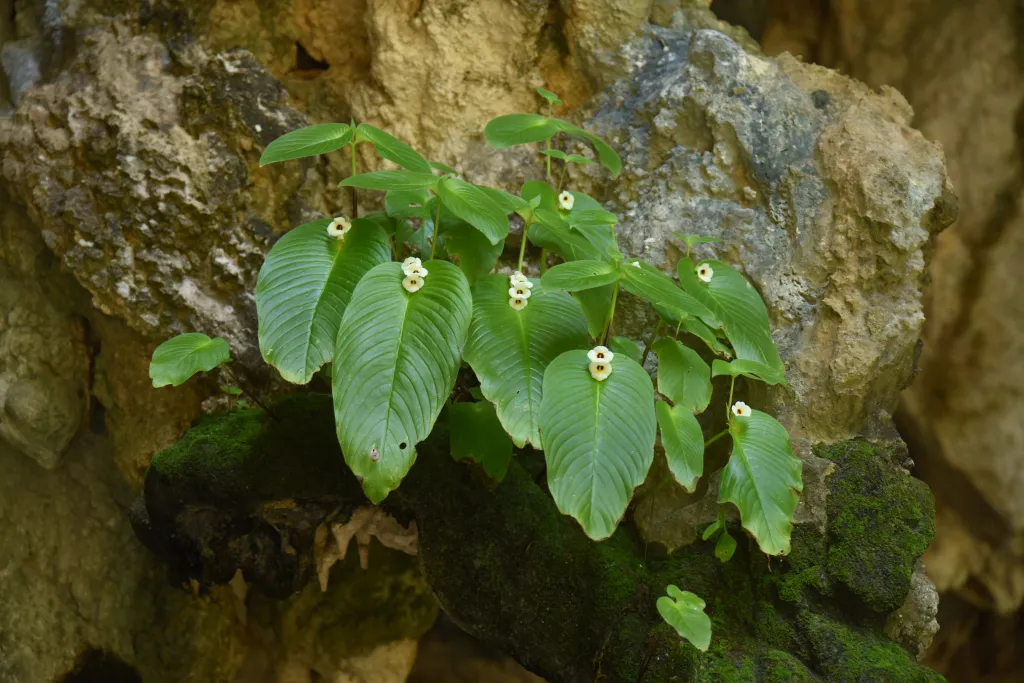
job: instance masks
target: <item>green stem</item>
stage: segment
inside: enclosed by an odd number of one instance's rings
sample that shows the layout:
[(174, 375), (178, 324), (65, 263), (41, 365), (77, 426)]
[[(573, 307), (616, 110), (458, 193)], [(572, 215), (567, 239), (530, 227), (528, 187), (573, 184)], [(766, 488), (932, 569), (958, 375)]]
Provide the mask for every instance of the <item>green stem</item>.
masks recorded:
[(724, 436), (729, 433), (728, 428), (715, 435), (705, 442), (704, 447), (706, 448), (713, 444)]
[(734, 374), (731, 378), (729, 398), (726, 408), (726, 412), (727, 422), (731, 422), (731, 408), (733, 404), (733, 394), (736, 377)]
[(556, 191), (556, 195), (561, 193), (563, 187), (567, 169), (569, 165), (569, 163), (566, 159), (563, 163), (562, 170), (558, 184), (558, 187)]
[(659, 321), (649, 338), (646, 341), (642, 356), (641, 365), (645, 363), (655, 339), (656, 339), (662, 327), (662, 321)]
[[(352, 215), (353, 220), (358, 217), (358, 211), (357, 190), (354, 186), (350, 187), (351, 193)], [(350, 145), (351, 153), (351, 173), (354, 177), (357, 173), (356, 145), (353, 141)]]
[[(549, 183), (552, 181), (551, 162), (551, 156), (545, 154), (546, 160), (546, 170), (547, 180)], [(546, 141), (546, 145), (545, 149), (550, 151), (551, 147), (551, 140), (549, 137)]]
[(433, 260), (435, 253), (435, 248), (439, 235), (441, 207), (441, 202), (439, 198), (436, 198), (436, 209), (433, 230), (433, 234), (431, 238), (431, 248), (430, 259)]
[(524, 258), (527, 241), (528, 229), (531, 223), (527, 221), (528, 222), (524, 222), (524, 227), (518, 260), (517, 267), (517, 271), (522, 272)]
[(280, 418), (266, 405), (257, 398), (254, 393), (249, 391), (225, 363), (222, 367), (225, 372), (231, 379), (235, 386), (238, 386), (244, 394), (252, 400), (255, 404), (266, 412), (270, 417), (276, 421)]
[(547, 267), (548, 251), (542, 248), (540, 258), (540, 263), (539, 272), (542, 277), (546, 271)]
[(613, 291), (613, 295), (606, 323), (603, 331), (601, 344), (606, 345), (612, 327), (619, 289), (619, 285), (617, 282)]

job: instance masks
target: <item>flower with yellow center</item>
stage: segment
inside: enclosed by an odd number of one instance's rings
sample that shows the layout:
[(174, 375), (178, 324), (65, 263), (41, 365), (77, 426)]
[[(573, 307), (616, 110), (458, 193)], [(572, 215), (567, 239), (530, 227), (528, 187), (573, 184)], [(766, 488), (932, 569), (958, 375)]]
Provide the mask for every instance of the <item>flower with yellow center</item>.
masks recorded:
[(604, 346), (599, 345), (588, 352), (588, 358), (592, 363), (596, 362), (611, 363), (615, 355), (611, 350)]
[(609, 377), (612, 372), (612, 366), (610, 362), (602, 361), (596, 361), (589, 364), (588, 368), (592, 378), (598, 381), (603, 381)]
[(569, 191), (562, 191), (558, 197), (560, 207), (565, 211), (570, 211), (573, 209), (575, 198)]
[(707, 283), (711, 282), (714, 272), (710, 265), (706, 263), (698, 265), (696, 272), (699, 279), (704, 282)]
[(421, 276), (415, 275), (410, 275), (402, 280), (402, 285), (405, 290), (411, 293), (419, 291), (424, 286), (424, 280)]
[(531, 290), (520, 283), (520, 284), (512, 286), (508, 291), (510, 298), (529, 299), (532, 293)]
[(518, 311), (522, 311), (527, 305), (527, 299), (523, 298), (510, 298), (509, 302), (509, 306)]
[(738, 401), (732, 405), (732, 411), (735, 416), (745, 418), (750, 416), (752, 411), (750, 407), (746, 403), (741, 401)]
[(327, 228), (328, 235), (339, 240), (343, 239), (352, 226), (351, 222), (345, 216), (341, 216), (333, 219)]

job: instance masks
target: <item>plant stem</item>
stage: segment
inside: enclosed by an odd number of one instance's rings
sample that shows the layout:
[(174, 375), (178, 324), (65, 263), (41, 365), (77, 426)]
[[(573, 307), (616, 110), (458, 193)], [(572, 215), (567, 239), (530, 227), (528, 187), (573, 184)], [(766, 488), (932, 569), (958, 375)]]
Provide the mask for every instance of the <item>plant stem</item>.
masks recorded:
[(436, 198), (436, 209), (433, 230), (433, 234), (431, 240), (431, 248), (430, 259), (433, 260), (435, 253), (435, 247), (439, 236), (439, 232), (441, 208), (441, 202), (439, 198)]
[[(358, 209), (357, 190), (354, 186), (350, 187), (351, 192), (352, 218), (354, 219), (358, 217)], [(351, 154), (351, 171), (353, 177), (357, 174), (356, 145), (354, 141), (350, 144)]]
[[(551, 162), (551, 156), (545, 154), (546, 160), (546, 170), (547, 180), (549, 183), (552, 181)], [(546, 145), (545, 149), (550, 151), (551, 147), (551, 138), (546, 139)]]
[(529, 221), (525, 221), (524, 226), (520, 250), (518, 260), (517, 271), (522, 272), (524, 258), (527, 241), (528, 229), (531, 224)]
[(547, 265), (548, 251), (542, 248), (540, 258), (540, 264), (539, 271), (541, 276), (543, 276), (547, 269)]
[(706, 448), (724, 436), (729, 432), (728, 428), (715, 435), (705, 442), (704, 447)]
[(562, 170), (558, 184), (558, 187), (555, 194), (559, 194), (562, 190), (566, 173), (569, 163), (566, 159), (563, 162)]
[(236, 386), (259, 407), (265, 411), (272, 419), (279, 420), (279, 417), (266, 405), (257, 398), (254, 393), (249, 391), (227, 365), (222, 365), (224, 370)]
[(733, 393), (736, 377), (734, 374), (731, 378), (729, 398), (726, 408), (726, 412), (727, 422), (731, 422), (730, 411), (733, 404)]
[(617, 282), (613, 291), (613, 295), (605, 327), (603, 331), (601, 344), (603, 345), (607, 344), (607, 340), (610, 333), (613, 321), (619, 289), (619, 285)]
[(662, 327), (662, 322), (660, 319), (659, 321), (649, 338), (646, 341), (642, 356), (641, 365), (645, 364), (652, 346)]

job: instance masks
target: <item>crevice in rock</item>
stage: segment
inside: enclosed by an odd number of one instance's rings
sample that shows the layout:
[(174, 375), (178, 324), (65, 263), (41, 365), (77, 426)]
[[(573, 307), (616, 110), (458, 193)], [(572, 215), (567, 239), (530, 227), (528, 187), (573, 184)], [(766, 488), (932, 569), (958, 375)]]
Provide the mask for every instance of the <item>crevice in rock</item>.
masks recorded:
[(142, 678), (136, 669), (113, 654), (102, 649), (90, 648), (82, 653), (78, 658), (72, 670), (59, 679), (56, 683), (142, 683)]
[(330, 68), (330, 64), (325, 61), (318, 60), (309, 53), (302, 43), (297, 41), (296, 44), (296, 70), (300, 72), (312, 72), (325, 71)]

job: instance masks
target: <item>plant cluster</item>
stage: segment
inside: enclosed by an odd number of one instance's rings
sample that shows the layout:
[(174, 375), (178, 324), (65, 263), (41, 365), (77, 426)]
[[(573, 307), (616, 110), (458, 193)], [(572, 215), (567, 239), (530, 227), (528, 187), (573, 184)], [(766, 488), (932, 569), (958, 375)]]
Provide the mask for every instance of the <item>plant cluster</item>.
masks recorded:
[[(705, 447), (728, 435), (733, 449), (721, 476), (719, 502), (736, 505), (742, 524), (767, 555), (788, 553), (794, 512), (801, 489), (801, 468), (782, 425), (769, 415), (732, 400), (737, 375), (774, 385), (786, 381), (762, 298), (742, 274), (720, 260), (691, 261), (692, 245), (712, 239), (680, 235), (687, 248), (674, 277), (618, 250), (615, 215), (590, 196), (564, 186), (570, 164), (599, 164), (617, 177), (622, 160), (607, 143), (571, 123), (535, 113), (495, 118), (484, 131), (494, 149), (539, 142), (546, 166), (546, 181), (527, 181), (517, 195), (471, 183), (445, 164), (429, 161), (405, 143), (368, 124), (315, 124), (279, 137), (263, 151), (261, 166), (347, 149), (353, 174), (342, 181), (357, 207), (356, 189), (383, 192), (384, 212), (318, 220), (293, 228), (273, 246), (259, 274), (256, 291), (261, 355), (289, 382), (304, 384), (330, 362), (337, 437), (345, 459), (371, 501), (377, 504), (398, 486), (416, 459), (416, 450), (444, 411), (449, 424), (452, 456), (477, 460), (493, 478), (504, 476), (515, 445), (544, 451), (549, 489), (560, 511), (575, 518), (594, 541), (611, 536), (652, 465), (658, 433), (673, 478), (692, 493), (703, 473)], [(193, 333), (164, 342), (154, 354), (151, 372), (155, 386), (180, 383), (229, 359), (226, 342)], [(706, 649), (711, 628), (700, 599), (673, 586), (656, 606), (667, 621), (698, 647)], [(645, 344), (613, 334), (614, 312), (622, 290), (651, 303), (661, 322)], [(725, 430), (706, 439), (696, 416), (709, 408), (715, 376), (731, 377)], [(496, 272), (514, 213), (524, 225), (512, 275)], [(356, 147), (367, 143), (398, 169), (357, 173)], [(725, 562), (737, 547), (721, 517), (705, 532), (705, 540), (721, 531), (715, 552)], [(582, 139), (591, 145), (597, 159), (561, 151), (551, 144), (560, 136)], [(539, 273), (527, 276), (526, 245), (541, 248)], [(479, 385), (455, 387), (462, 363), (469, 365)], [(680, 338), (704, 344), (714, 358), (710, 365)], [(653, 374), (643, 367), (650, 351), (658, 358)], [(553, 106), (561, 103), (552, 92), (538, 90)], [(560, 263), (544, 269), (553, 256)]]

